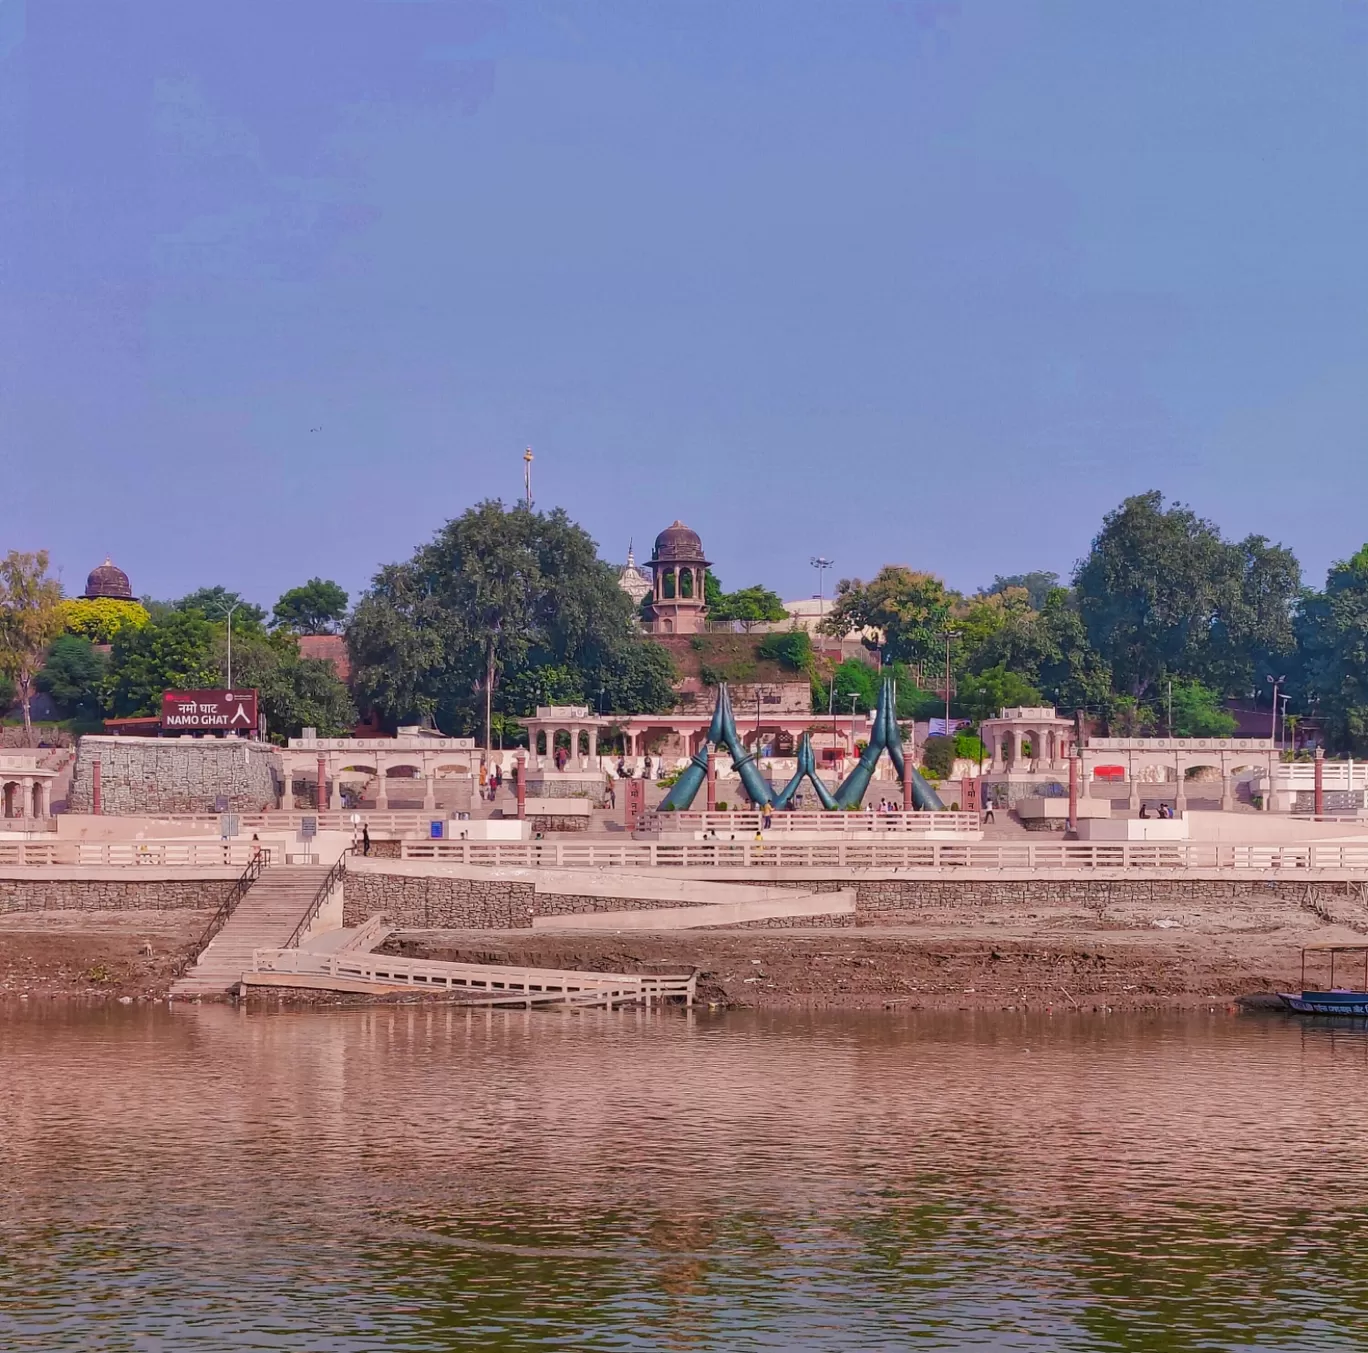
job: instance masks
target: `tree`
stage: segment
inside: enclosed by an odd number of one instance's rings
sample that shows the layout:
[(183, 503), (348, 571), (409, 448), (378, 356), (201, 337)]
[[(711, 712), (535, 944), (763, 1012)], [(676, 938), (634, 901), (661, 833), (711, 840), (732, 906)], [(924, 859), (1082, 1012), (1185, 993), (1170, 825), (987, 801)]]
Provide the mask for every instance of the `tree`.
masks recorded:
[(263, 608), (242, 598), (240, 594), (218, 585), (198, 589), (174, 602), (174, 608), (179, 611), (197, 611), (210, 620), (222, 620), (231, 606), (236, 608), (233, 612), (234, 631), (261, 628), (265, 624), (266, 614)]
[(1236, 732), (1237, 719), (1221, 706), (1217, 694), (1199, 682), (1178, 680), (1173, 683), (1171, 694), (1164, 692), (1164, 709), (1172, 709), (1172, 735), (1179, 737), (1230, 737)]
[(810, 673), (813, 667), (815, 656), (810, 636), (806, 630), (794, 628), (784, 631), (773, 631), (762, 638), (757, 649), (760, 657), (778, 663), (789, 671)]
[(858, 579), (839, 581), (833, 607), (821, 625), (822, 632), (839, 637), (852, 630), (874, 629), (883, 632), (886, 657), (911, 662), (924, 662), (942, 653), (942, 634), (949, 624), (954, 598), (938, 577), (902, 566), (887, 565), (867, 584)]
[(959, 682), (954, 704), (960, 716), (979, 722), (986, 718), (997, 717), (1003, 708), (1040, 706), (1041, 694), (1019, 674), (1002, 667), (996, 667), (964, 677)]
[(38, 689), (49, 696), (65, 717), (92, 721), (100, 717), (102, 692), (107, 670), (106, 659), (86, 637), (69, 633), (58, 636), (49, 648), (42, 670), (38, 673), (35, 683)]
[(1127, 499), (1107, 516), (1087, 558), (1080, 563), (1074, 579), (1080, 612), (1093, 645), (1112, 670), (1115, 684), (1140, 700), (1165, 676), (1198, 679), (1225, 694), (1247, 688), (1265, 654), (1292, 647), (1291, 613), (1301, 582), (1299, 567), (1290, 552), (1253, 535), (1239, 544), (1224, 541), (1215, 525), (1178, 503), (1164, 510), (1162, 495), (1154, 491)]
[(1048, 596), (1059, 587), (1059, 574), (1052, 572), (1038, 571), (1015, 575), (997, 575), (987, 591), (988, 595), (1001, 594), (1014, 590), (1024, 590), (1031, 608), (1038, 611), (1042, 609)]
[(336, 633), (345, 619), (349, 600), (348, 595), (337, 583), (315, 577), (302, 586), (290, 589), (281, 596), (273, 609), (273, 626), (290, 630), (298, 634), (315, 635)]
[(877, 705), (880, 683), (879, 675), (866, 663), (855, 657), (839, 663), (825, 682), (818, 678), (812, 681), (812, 706), (815, 713), (851, 714), (853, 695), (856, 711), (870, 714)]
[(1348, 560), (1336, 563), (1329, 570), (1323, 592), (1306, 594), (1301, 600), (1295, 624), (1304, 676), (1301, 682), (1304, 696), (1318, 710), (1331, 746), (1357, 757), (1368, 755), (1368, 544)]
[(142, 628), (124, 628), (114, 637), (103, 703), (113, 716), (151, 715), (160, 712), (162, 694), (167, 690), (212, 688), (219, 685), (221, 677), (214, 650), (214, 628), (197, 608), (172, 612), (160, 621), (154, 620)]
[(938, 780), (945, 780), (951, 776), (957, 755), (956, 739), (949, 736), (933, 735), (925, 739), (920, 748), (923, 767)]
[(0, 563), (0, 672), (13, 681), (21, 704), (26, 741), (32, 744), (31, 700), (34, 680), (41, 667), (49, 646), (63, 628), (60, 582), (47, 576), (49, 557), (46, 549), (29, 554), (11, 550)]
[[(664, 675), (671, 670), (668, 655), (657, 656), (633, 623), (631, 601), (617, 584), (616, 571), (597, 558), (594, 541), (559, 509), (545, 515), (491, 501), (479, 504), (445, 526), (406, 563), (383, 567), (357, 606), (346, 632), (359, 697), (392, 721), (428, 717), (444, 728), (463, 731), (479, 726), (491, 738), (494, 712), (527, 714), (528, 707), (510, 709), (499, 693), (505, 679), (524, 671), (563, 666), (572, 671), (587, 703), (604, 687), (617, 699), (628, 697), (650, 701), (637, 709), (667, 709), (674, 699)], [(514, 692), (520, 702), (529, 699), (526, 685)]]
[(113, 598), (67, 598), (60, 603), (65, 628), (69, 633), (82, 636), (94, 643), (109, 644), (119, 630), (128, 624), (138, 628), (146, 624), (150, 618), (147, 609), (138, 602)]
[(771, 590), (757, 584), (734, 592), (721, 595), (716, 606), (709, 604), (709, 618), (714, 620), (739, 622), (748, 635), (755, 624), (782, 621), (788, 614), (779, 595)]

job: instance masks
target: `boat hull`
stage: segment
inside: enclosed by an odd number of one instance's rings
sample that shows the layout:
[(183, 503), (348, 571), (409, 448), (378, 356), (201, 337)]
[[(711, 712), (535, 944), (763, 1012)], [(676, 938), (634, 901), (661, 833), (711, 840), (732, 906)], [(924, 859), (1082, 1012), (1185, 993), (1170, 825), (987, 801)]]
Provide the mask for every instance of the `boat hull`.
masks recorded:
[(1305, 991), (1299, 993), (1277, 993), (1286, 1008), (1301, 1014), (1342, 1016), (1363, 1018), (1368, 1016), (1368, 992), (1332, 991), (1321, 992)]

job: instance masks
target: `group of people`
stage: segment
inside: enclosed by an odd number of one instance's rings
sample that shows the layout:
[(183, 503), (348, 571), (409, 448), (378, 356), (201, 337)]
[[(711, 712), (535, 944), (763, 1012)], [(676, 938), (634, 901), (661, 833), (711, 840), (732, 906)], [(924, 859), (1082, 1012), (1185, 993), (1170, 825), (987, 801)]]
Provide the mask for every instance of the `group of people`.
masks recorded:
[(491, 769), (482, 763), (480, 768), (479, 779), (479, 790), (481, 798), (493, 803), (503, 785), (503, 774), (501, 766), (496, 763)]
[[(1162, 802), (1158, 805), (1156, 816), (1160, 819), (1171, 819), (1175, 816), (1173, 810), (1167, 802)], [(1140, 809), (1139, 818), (1146, 819), (1151, 816), (1148, 803), (1143, 803)]]
[[(618, 778), (625, 779), (633, 778), (633, 772), (626, 766), (625, 756), (620, 755), (617, 762), (616, 771)], [(640, 779), (649, 780), (653, 778), (653, 770), (654, 764), (651, 756), (647, 755), (644, 759)]]

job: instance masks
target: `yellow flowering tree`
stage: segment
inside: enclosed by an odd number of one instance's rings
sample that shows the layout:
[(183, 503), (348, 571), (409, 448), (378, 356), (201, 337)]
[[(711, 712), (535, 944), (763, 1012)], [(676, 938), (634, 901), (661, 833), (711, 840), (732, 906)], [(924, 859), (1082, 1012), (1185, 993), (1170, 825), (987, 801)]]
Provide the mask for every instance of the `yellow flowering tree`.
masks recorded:
[(70, 597), (59, 604), (65, 630), (70, 633), (81, 635), (93, 643), (111, 643), (118, 632), (126, 627), (141, 629), (149, 622), (149, 613), (139, 602), (109, 598), (83, 599)]

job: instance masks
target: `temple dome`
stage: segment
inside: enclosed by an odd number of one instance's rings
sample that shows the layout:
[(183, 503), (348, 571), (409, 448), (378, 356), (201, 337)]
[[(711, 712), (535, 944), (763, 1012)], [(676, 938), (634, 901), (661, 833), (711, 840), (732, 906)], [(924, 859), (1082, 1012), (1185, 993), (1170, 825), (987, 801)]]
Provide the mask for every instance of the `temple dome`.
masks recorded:
[(656, 538), (653, 559), (659, 561), (705, 562), (701, 540), (698, 534), (679, 520), (675, 520), (672, 525), (663, 530)]
[(107, 556), (103, 564), (92, 570), (88, 576), (86, 590), (82, 595), (82, 599), (113, 599), (129, 601), (135, 600), (128, 577), (123, 571), (113, 564), (111, 559)]

